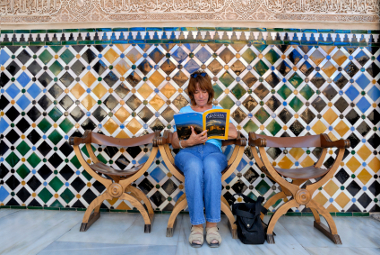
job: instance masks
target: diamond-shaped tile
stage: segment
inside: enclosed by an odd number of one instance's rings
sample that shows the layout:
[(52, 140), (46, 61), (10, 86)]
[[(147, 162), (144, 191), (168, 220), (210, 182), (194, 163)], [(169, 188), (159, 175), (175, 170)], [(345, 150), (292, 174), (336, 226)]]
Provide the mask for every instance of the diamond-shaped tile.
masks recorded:
[(126, 75), (125, 74), (130, 68), (130, 67), (126, 61), (122, 59), (121, 58), (115, 66), (115, 68), (118, 73), (122, 75)]
[(99, 83), (92, 91), (99, 99), (103, 97), (107, 92), (107, 90), (103, 85)]
[(249, 65), (257, 56), (252, 50), (253, 49), (248, 48), (247, 49), (241, 56)]
[(126, 127), (132, 134), (136, 134), (142, 127), (142, 126), (134, 117), (126, 126)]
[(119, 56), (119, 54), (115, 52), (115, 50), (111, 48), (102, 56), (111, 64), (113, 64), (113, 63)]
[(139, 51), (138, 51), (134, 48), (126, 54), (126, 56), (134, 65), (142, 56)]
[(313, 131), (317, 134), (321, 134), (325, 132), (327, 128), (319, 119), (314, 125), (312, 128)]
[(89, 71), (90, 72), (88, 72), (83, 76), (81, 80), (82, 80), (82, 81), (87, 87), (91, 87), (92, 84), (97, 80), (95, 76)]
[(151, 100), (150, 102), (149, 102), (152, 107), (157, 111), (165, 104), (165, 102), (162, 98), (157, 95), (155, 95)]
[(219, 79), (222, 83), (224, 85), (227, 87), (233, 82), (234, 82), (235, 79), (227, 72), (225, 72)]
[(259, 111), (258, 110), (255, 114), (255, 116), (259, 122), (263, 124), (270, 116), (264, 108), (260, 108)]
[(268, 70), (269, 69), (267, 65), (261, 60), (252, 68), (261, 76), (263, 76)]

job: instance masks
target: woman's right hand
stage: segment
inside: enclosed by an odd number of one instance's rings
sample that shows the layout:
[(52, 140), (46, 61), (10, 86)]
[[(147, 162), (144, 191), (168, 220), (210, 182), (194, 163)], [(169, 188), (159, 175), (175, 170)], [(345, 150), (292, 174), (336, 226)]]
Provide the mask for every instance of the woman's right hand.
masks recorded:
[(206, 142), (208, 138), (207, 137), (207, 130), (205, 130), (199, 134), (196, 134), (193, 127), (191, 126), (192, 133), (188, 140), (187, 139), (187, 143), (189, 146), (193, 146), (199, 144), (204, 143)]

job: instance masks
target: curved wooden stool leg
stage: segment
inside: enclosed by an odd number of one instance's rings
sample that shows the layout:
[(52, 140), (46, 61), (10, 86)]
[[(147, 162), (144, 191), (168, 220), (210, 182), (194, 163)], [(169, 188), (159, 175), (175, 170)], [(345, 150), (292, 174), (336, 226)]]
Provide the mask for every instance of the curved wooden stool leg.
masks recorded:
[(131, 194), (137, 198), (140, 202), (142, 200), (146, 206), (148, 210), (149, 215), (152, 223), (154, 219), (154, 211), (150, 201), (146, 195), (140, 190), (137, 188), (133, 186), (129, 185), (126, 189), (126, 191), (131, 192)]
[[(186, 208), (187, 204), (187, 200), (186, 197), (180, 201), (178, 200), (173, 210), (168, 221), (166, 237), (172, 237), (174, 233), (174, 227), (176, 220), (177, 217), (180, 212), (181, 211)], [(178, 202), (179, 201), (179, 204)]]
[(284, 204), (274, 213), (269, 222), (267, 230), (267, 242), (270, 244), (275, 244), (273, 232), (274, 228), (274, 227), (280, 217), (287, 212), (290, 208), (295, 207), (296, 207), (299, 205), (294, 199)]
[(229, 205), (226, 205), (222, 200), (221, 205), (221, 209), (223, 212), (228, 218), (231, 232), (233, 239), (237, 239), (238, 238), (237, 233), (237, 227), (235, 223), (235, 219), (234, 216), (231, 211)]
[(312, 200), (308, 203), (308, 205), (307, 206), (315, 209), (324, 217), (327, 222), (328, 226), (324, 225), (319, 219), (319, 222), (315, 221), (314, 223), (314, 227), (316, 228), (329, 238), (336, 244), (342, 244), (342, 242), (339, 235), (338, 234), (336, 226), (334, 221), (332, 217), (328, 211), (322, 206), (316, 202)]
[[(80, 228), (80, 232), (84, 232), (88, 230), (93, 223), (100, 217), (100, 207), (103, 201), (108, 199), (112, 199), (112, 198), (106, 190), (103, 194), (93, 200), (90, 204), (85, 213), (83, 217), (82, 223)], [(94, 213), (91, 212), (94, 210)]]
[[(285, 193), (281, 191), (281, 192), (278, 193), (274, 195), (269, 199), (267, 201), (264, 205), (264, 208), (269, 209), (269, 207), (276, 203), (279, 199), (283, 199), (287, 197), (286, 196)], [(264, 218), (264, 214), (262, 212), (260, 216), (261, 220), (265, 219)]]
[(315, 223), (316, 221), (319, 225), (320, 221), (320, 217), (319, 214), (317, 210), (313, 208), (310, 208), (312, 212), (315, 219)]
[(143, 205), (134, 197), (128, 194), (124, 193), (120, 196), (119, 200), (120, 199), (129, 201), (132, 205), (133, 206), (137, 208), (141, 214), (144, 220), (145, 225), (144, 228), (144, 233), (150, 233), (151, 231), (151, 221), (148, 213), (145, 209)]

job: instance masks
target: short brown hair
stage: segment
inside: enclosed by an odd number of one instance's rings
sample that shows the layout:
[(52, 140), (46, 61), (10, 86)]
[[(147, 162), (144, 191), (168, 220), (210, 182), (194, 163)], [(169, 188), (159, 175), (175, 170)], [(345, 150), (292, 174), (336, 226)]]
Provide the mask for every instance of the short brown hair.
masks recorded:
[[(197, 71), (192, 74), (191, 74), (189, 83), (188, 87), (188, 91), (192, 106), (193, 105), (197, 104), (196, 103), (194, 99), (194, 94), (196, 90), (197, 84), (199, 84), (199, 88), (208, 92), (209, 96), (207, 104), (211, 104), (212, 103), (214, 96), (214, 91), (212, 85), (211, 79), (208, 75), (208, 74), (203, 71)], [(203, 77), (202, 75), (203, 73), (207, 74)], [(195, 78), (194, 74), (197, 74)]]

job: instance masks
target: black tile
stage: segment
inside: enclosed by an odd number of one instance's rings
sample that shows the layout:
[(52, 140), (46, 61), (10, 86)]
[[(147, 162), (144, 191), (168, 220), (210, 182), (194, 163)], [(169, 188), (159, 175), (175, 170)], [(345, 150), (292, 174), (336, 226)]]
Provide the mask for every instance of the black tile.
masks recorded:
[(47, 72), (44, 72), (38, 79), (38, 80), (41, 84), (42, 85), (45, 87), (47, 87), (53, 79), (50, 76)]
[(116, 161), (115, 159), (115, 164), (122, 170), (124, 170), (130, 163), (130, 161), (123, 155), (121, 155)]
[(115, 90), (116, 94), (121, 98), (123, 99), (130, 91), (127, 86), (123, 83), (122, 83), (120, 84), (119, 84)]
[(20, 184), (20, 180), (19, 182), (18, 179), (13, 175), (11, 175), (5, 182), (11, 190), (13, 190)]
[(164, 54), (157, 48), (155, 48), (149, 55), (150, 58), (156, 63), (158, 63), (164, 56)]
[(119, 80), (117, 76), (111, 71), (112, 72), (110, 72), (103, 78), (106, 83), (107, 83), (109, 87), (111, 87)]
[(158, 191), (156, 191), (150, 198), (150, 199), (158, 208), (164, 201), (165, 203), (166, 198)]
[(29, 180), (27, 183), (28, 186), (34, 191), (35, 191), (40, 187), (41, 183), (35, 175), (33, 175)]
[(170, 179), (168, 179), (162, 186), (162, 188), (169, 196), (176, 190), (178, 186)]
[[(155, 115), (148, 109), (150, 108), (144, 107), (138, 114), (139, 117), (146, 123)], [(171, 109), (169, 106), (169, 110)]]
[(161, 114), (162, 117), (169, 123), (173, 120), (175, 112), (169, 105)]
[(58, 166), (63, 162), (62, 158), (57, 154), (55, 153), (49, 157), (48, 161), (53, 167), (58, 168)]
[(39, 148), (37, 148), (40, 153), (41, 153), (45, 158), (47, 154), (51, 152), (49, 151), (52, 151), (52, 149), (48, 143), (44, 141), (37, 147)]
[(272, 88), (276, 87), (280, 81), (280, 79), (278, 77), (275, 73), (270, 73), (270, 75), (268, 75), (268, 76), (265, 80)]
[(299, 68), (303, 74), (307, 77), (311, 74), (314, 70), (313, 66), (307, 61)]
[(0, 164), (0, 179), (1, 179), (3, 180), (5, 176), (9, 173), (9, 171), (5, 165), (4, 164)]
[(369, 186), (368, 190), (375, 196), (378, 196), (380, 193), (380, 185), (378, 181), (376, 180)]
[(340, 97), (334, 104), (334, 105), (341, 113), (345, 111), (348, 107), (349, 105), (343, 97)]
[(68, 165), (65, 165), (59, 172), (59, 174), (67, 180), (69, 180), (74, 174), (73, 168), (72, 170)]
[(361, 212), (361, 210), (354, 204), (347, 210), (345, 211), (347, 212)]
[(282, 61), (277, 67), (277, 69), (279, 72), (280, 73), (285, 77), (292, 69), (286, 61)]
[(314, 148), (312, 152), (313, 154), (316, 158), (320, 158), (320, 157), (322, 153), (322, 148), (316, 147), (315, 150)]
[(102, 193), (105, 189), (104, 185), (99, 182), (100, 181), (96, 181), (91, 185), (100, 193)]
[(343, 89), (348, 82), (348, 79), (340, 73), (339, 73), (334, 80), (334, 83), (341, 89)]
[(132, 158), (136, 158), (137, 155), (141, 153), (142, 149), (138, 146), (134, 147), (128, 147), (126, 150), (127, 154), (128, 152), (129, 154)]
[(335, 178), (342, 184), (344, 184), (349, 178), (350, 177), (348, 173), (342, 168), (335, 174)]
[(39, 101), (38, 102), (39, 105), (46, 111), (52, 103), (52, 102), (48, 97), (47, 95), (43, 95)]
[(255, 95), (258, 96), (262, 101), (263, 99), (270, 91), (262, 84), (260, 84), (254, 91)]
[(331, 101), (332, 101), (332, 100), (337, 94), (337, 92), (331, 84), (329, 84), (323, 91), (323, 93), (328, 100)]
[(278, 116), (282, 121), (285, 125), (293, 116), (287, 109), (283, 109)]
[(323, 164), (327, 169), (331, 167), (335, 161), (336, 160), (332, 157), (329, 157)]
[(27, 69), (28, 69), (30, 73), (34, 76), (36, 76), (42, 68), (38, 63), (37, 61), (33, 61), (28, 67)]
[(133, 110), (131, 111), (135, 111), (142, 103), (139, 98), (134, 95), (132, 95), (126, 102), (126, 104)]
[(76, 106), (70, 113), (70, 114), (75, 121), (78, 122), (80, 121), (85, 114), (81, 109), (79, 106)]
[(379, 123), (380, 119), (380, 113), (375, 109), (366, 117), (375, 125), (377, 125)]
[[(137, 68), (146, 76), (152, 69), (154, 67), (145, 59), (144, 59)], [(171, 62), (169, 61), (171, 60), (168, 60), (164, 62), (164, 64), (165, 66), (165, 63), (169, 62), (169, 67)], [(166, 66), (168, 65), (167, 63), (165, 67), (164, 65), (164, 68), (169, 68), (167, 67)], [(168, 76), (170, 74), (169, 72)]]
[(231, 115), (231, 116), (237, 123), (241, 123), (247, 116), (247, 114), (239, 108), (237, 108)]
[(376, 150), (380, 145), (380, 138), (378, 134), (376, 133), (374, 133), (368, 140), (368, 142), (373, 148), (374, 149)]
[(67, 87), (69, 87), (74, 80), (74, 78), (67, 72), (59, 79), (62, 84)]
[(12, 107), (8, 109), (5, 113), (6, 116), (13, 122), (16, 118), (20, 116), (20, 114), (13, 105)]
[(5, 138), (12, 144), (16, 143), (16, 142), (20, 137), (12, 128), (11, 132), (10, 130), (6, 136), (5, 134)]
[(354, 148), (362, 141), (353, 133), (351, 133), (349, 137), (346, 138), (349, 139), (351, 143), (351, 148), (355, 149)]
[(42, 178), (46, 180), (52, 173), (52, 171), (45, 163), (38, 171), (38, 173)]
[(73, 150), (72, 146), (67, 143), (69, 142), (64, 142), (60, 148), (59, 147), (59, 151), (61, 151), (67, 158), (73, 151)]
[(31, 194), (29, 193), (25, 187), (23, 187), (16, 193), (18, 194), (16, 194), (19, 199), (23, 202), (25, 203), (25, 201), (29, 198)]
[(274, 112), (282, 105), (280, 101), (273, 95), (266, 103), (267, 106)]
[(303, 131), (305, 129), (303, 125), (297, 120), (288, 128), (297, 136), (299, 136)]
[(274, 160), (276, 160), (278, 156), (280, 156), (282, 154), (282, 150), (278, 148), (270, 147), (272, 148), (270, 148), (266, 151), (269, 156)]
[(143, 179), (138, 186), (145, 194), (148, 194), (154, 187), (154, 186), (149, 180), (145, 178), (146, 179)]
[(25, 50), (23, 50), (17, 57), (18, 61), (19, 60), (24, 66), (25, 64), (31, 57), (31, 55)]
[(354, 125), (360, 118), (360, 117), (354, 109), (352, 109), (348, 114), (346, 114), (345, 118), (352, 124), (350, 125)]
[(357, 131), (364, 137), (366, 136), (371, 129), (364, 120), (357, 128)]
[(259, 176), (259, 175), (251, 166), (244, 174), (244, 179), (245, 177), (247, 181), (252, 184)]
[(367, 71), (372, 77), (376, 77), (380, 72), (380, 69), (374, 61), (372, 64), (368, 66)]
[(34, 144), (35, 144), (40, 141), (41, 137), (37, 132), (33, 129), (28, 135), (27, 137), (31, 143), (32, 142)]
[(57, 84), (55, 84), (49, 89), (49, 93), (56, 99), (62, 94), (64, 90)]
[(115, 98), (113, 95), (110, 95), (103, 103), (105, 104), (108, 109), (113, 110), (119, 103), (120, 102), (116, 99)]
[(78, 76), (80, 76), (80, 74), (87, 68), (80, 62), (82, 61), (78, 60), (71, 66), (71, 70)]
[(100, 77), (108, 68), (107, 66), (103, 61), (99, 60), (92, 68)]
[(15, 75), (20, 69), (20, 67), (18, 66), (16, 62), (12, 61), (6, 68), (6, 69), (12, 76), (16, 76)]
[(87, 185), (80, 179), (82, 178), (78, 177), (70, 184), (77, 192), (79, 192)]
[(83, 129), (84, 130), (94, 130), (96, 128), (96, 124), (89, 118), (87, 118), (81, 125), (81, 126)]
[[(4, 139), (1, 139), (0, 142), (0, 155), (4, 155), (9, 149), (9, 148), (5, 142), (4, 143)], [(0, 171), (1, 173), (1, 168)], [(1, 176), (0, 179), (2, 178)]]
[(231, 206), (232, 203), (233, 205), (236, 200), (236, 198), (232, 195), (230, 194), (232, 193), (227, 192), (223, 195), (224, 197)]
[(108, 146), (104, 148), (104, 152), (110, 157), (108, 158), (113, 158), (119, 151), (120, 150), (116, 147), (115, 147)]
[(317, 88), (320, 88), (326, 81), (320, 73), (316, 73), (312, 79), (310, 80), (312, 84), (313, 83)]
[(82, 58), (89, 64), (97, 57), (96, 54), (91, 51), (91, 49), (89, 49), (82, 54)]
[(130, 85), (134, 87), (142, 80), (140, 76), (135, 72), (132, 72), (126, 79), (126, 80)]
[(88, 189), (83, 195), (84, 196), (82, 196), (85, 201), (89, 204), (97, 197), (91, 190), (92, 189)]
[(232, 186), (232, 189), (237, 193), (244, 193), (247, 188), (248, 188), (243, 181), (239, 180)]
[(102, 109), (103, 108), (99, 107), (91, 114), (100, 122), (107, 116), (107, 112)]
[(312, 102), (312, 106), (319, 112), (321, 112), (326, 106), (326, 104), (323, 99), (319, 96)]
[(0, 110), (6, 109), (4, 108), (6, 107), (11, 103), (3, 96), (2, 95), (0, 102)]
[(361, 189), (359, 185), (357, 184), (355, 180), (353, 180), (346, 188), (349, 193), (353, 196), (355, 196)]
[(368, 206), (372, 201), (372, 199), (365, 193), (364, 192), (358, 200), (359, 203), (365, 208), (369, 207)]
[(67, 95), (65, 95), (59, 103), (65, 110), (67, 110), (73, 105), (74, 101)]
[(288, 56), (289, 60), (295, 65), (299, 64), (297, 63), (300, 62), (303, 57), (302, 56), (295, 48)]
[(252, 96), (248, 96), (246, 100), (244, 100), (244, 102), (242, 104), (250, 113), (258, 104)]
[[(88, 47), (84, 45), (73, 45), (75, 46), (71, 46), (75, 51), (79, 53), (83, 48)], [(70, 38), (66, 38), (67, 40)]]
[(344, 69), (349, 76), (352, 77), (359, 71), (359, 68), (352, 62), (350, 62)]
[(28, 46), (30, 50), (31, 49), (34, 53), (37, 53), (38, 51), (41, 47), (42, 46)]

